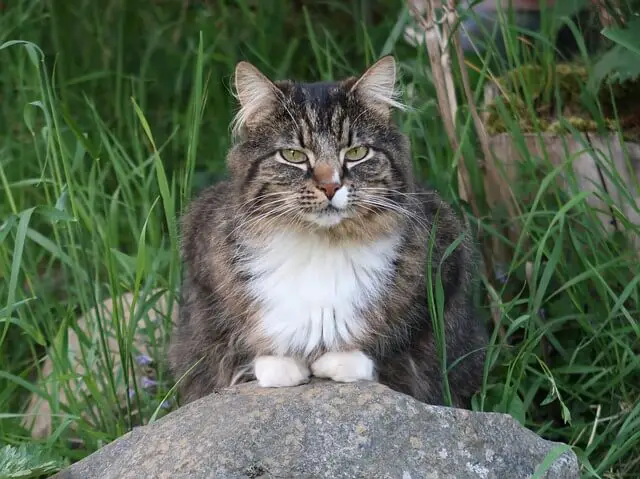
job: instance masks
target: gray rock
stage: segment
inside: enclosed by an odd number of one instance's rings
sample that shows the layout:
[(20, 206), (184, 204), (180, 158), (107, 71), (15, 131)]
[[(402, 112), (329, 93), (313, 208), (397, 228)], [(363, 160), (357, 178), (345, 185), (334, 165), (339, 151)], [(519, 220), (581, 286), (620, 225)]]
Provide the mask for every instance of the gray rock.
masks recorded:
[[(529, 478), (548, 452), (564, 445), (543, 440), (505, 414), (483, 413), (427, 405), (375, 383), (342, 384), (315, 380), (309, 384), (292, 388), (262, 389), (251, 383), (219, 392), (184, 406), (151, 425), (136, 429), (55, 476), (60, 479), (125, 478), (382, 478), (412, 479), (425, 478)], [(564, 451), (555, 461), (544, 477), (570, 479), (579, 477), (577, 458), (572, 451)]]

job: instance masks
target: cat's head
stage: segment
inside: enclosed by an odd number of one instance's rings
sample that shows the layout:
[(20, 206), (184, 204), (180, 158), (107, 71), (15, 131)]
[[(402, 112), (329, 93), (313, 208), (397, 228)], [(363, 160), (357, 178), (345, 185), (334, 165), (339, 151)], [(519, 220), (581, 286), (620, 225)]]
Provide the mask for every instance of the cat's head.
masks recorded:
[(289, 81), (271, 81), (255, 67), (246, 62), (239, 62), (235, 72), (235, 88), (240, 108), (234, 120), (234, 130), (237, 140), (229, 156), (229, 167), (247, 212), (263, 217), (265, 222), (317, 229), (338, 229), (350, 225), (373, 225), (377, 222), (388, 222), (395, 215), (401, 215), (404, 200), (414, 187), (408, 142), (391, 119), (392, 109), (403, 107), (396, 99), (396, 64), (393, 57), (386, 55), (360, 76), (334, 82), (300, 83)]

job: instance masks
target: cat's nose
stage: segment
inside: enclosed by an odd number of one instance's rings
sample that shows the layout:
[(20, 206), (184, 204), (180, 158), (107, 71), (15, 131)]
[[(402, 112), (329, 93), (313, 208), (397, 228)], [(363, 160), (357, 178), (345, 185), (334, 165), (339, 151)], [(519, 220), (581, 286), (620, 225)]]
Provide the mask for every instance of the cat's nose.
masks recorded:
[(313, 178), (317, 188), (323, 191), (330, 201), (341, 186), (340, 176), (338, 171), (331, 166), (325, 163), (321, 163), (316, 166), (313, 171)]
[(335, 194), (342, 185), (339, 183), (330, 183), (326, 184), (322, 184), (318, 185), (318, 188), (323, 191), (329, 200), (333, 198)]

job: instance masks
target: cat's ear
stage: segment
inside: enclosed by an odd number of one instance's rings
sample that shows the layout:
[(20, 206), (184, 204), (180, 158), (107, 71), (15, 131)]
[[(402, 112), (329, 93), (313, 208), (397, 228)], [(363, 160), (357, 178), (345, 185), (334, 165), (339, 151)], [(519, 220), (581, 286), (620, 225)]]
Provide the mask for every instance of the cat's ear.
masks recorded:
[(385, 116), (389, 116), (392, 108), (405, 109), (404, 105), (396, 99), (398, 95), (396, 88), (397, 71), (395, 59), (391, 54), (380, 59), (363, 73), (352, 87), (351, 92), (357, 94), (369, 106)]
[(271, 114), (277, 102), (277, 95), (278, 89), (272, 82), (254, 66), (248, 62), (241, 61), (236, 65), (234, 78), (235, 88), (235, 95), (239, 102), (240, 108), (234, 120), (234, 130), (238, 131), (246, 125), (250, 126), (262, 120)]

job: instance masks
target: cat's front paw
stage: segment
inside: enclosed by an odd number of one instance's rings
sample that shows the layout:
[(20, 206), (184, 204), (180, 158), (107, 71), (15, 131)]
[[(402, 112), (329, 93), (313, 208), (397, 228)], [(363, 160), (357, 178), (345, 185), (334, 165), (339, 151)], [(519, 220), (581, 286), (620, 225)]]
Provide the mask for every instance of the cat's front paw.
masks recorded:
[(259, 385), (266, 388), (287, 387), (295, 386), (309, 382), (310, 376), (310, 372), (307, 366), (301, 362), (291, 357), (269, 356), (260, 356), (255, 359), (254, 366), (254, 372)]
[(354, 382), (362, 380), (375, 380), (375, 369), (373, 361), (361, 351), (351, 351), (349, 352), (327, 352), (314, 362), (311, 366), (311, 370), (314, 376), (324, 378), (329, 378), (338, 382)]

